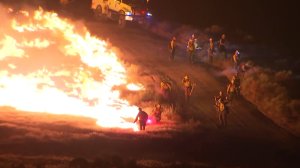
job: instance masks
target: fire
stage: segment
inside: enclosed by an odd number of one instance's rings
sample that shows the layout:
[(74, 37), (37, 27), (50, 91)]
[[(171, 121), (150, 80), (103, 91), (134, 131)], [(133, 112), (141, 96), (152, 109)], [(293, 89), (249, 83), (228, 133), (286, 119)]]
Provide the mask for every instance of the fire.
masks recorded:
[(134, 91), (138, 91), (143, 90), (145, 89), (142, 84), (137, 84), (129, 83), (131, 84), (127, 84), (127, 86), (126, 86), (128, 90)]
[(93, 118), (97, 120), (97, 124), (102, 127), (117, 128), (121, 128), (137, 130), (137, 127), (132, 122), (138, 112), (138, 108), (132, 105), (127, 101), (120, 98), (120, 91), (113, 89), (116, 86), (125, 85), (132, 90), (140, 90), (144, 87), (140, 84), (129, 84), (128, 81), (125, 68), (118, 59), (117, 55), (108, 49), (105, 41), (91, 35), (83, 26), (79, 27), (67, 20), (60, 18), (55, 12), (47, 12), (40, 9), (33, 12), (21, 11), (15, 15), (11, 16), (15, 11), (8, 9), (10, 16), (6, 15), (7, 23), (0, 30), (0, 106), (10, 106), (22, 111), (39, 112), (43, 112), (55, 114), (63, 114), (80, 116)]

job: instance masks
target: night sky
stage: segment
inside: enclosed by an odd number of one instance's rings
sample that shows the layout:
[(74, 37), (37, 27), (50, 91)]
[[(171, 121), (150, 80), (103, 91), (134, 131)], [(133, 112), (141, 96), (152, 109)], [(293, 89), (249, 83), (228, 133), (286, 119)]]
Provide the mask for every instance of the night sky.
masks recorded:
[(253, 35), (258, 39), (269, 43), (283, 45), (286, 47), (293, 47), (298, 40), (296, 36), (298, 30), (296, 26), (299, 19), (299, 10), (297, 5), (295, 5), (296, 1), (270, 0), (150, 0), (150, 6), (155, 16), (162, 20), (170, 20), (176, 22), (193, 25), (200, 28), (204, 28), (214, 24), (222, 26), (228, 31), (232, 31), (238, 29), (248, 32)]
[[(150, 0), (150, 8), (156, 19), (163, 21), (169, 21), (181, 24), (186, 24), (194, 26), (198, 28), (204, 28), (209, 27), (212, 25), (219, 25), (225, 28), (226, 34), (231, 34), (237, 30), (241, 30), (253, 35), (257, 42), (261, 42), (270, 45), (274, 48), (282, 47), (286, 50), (291, 50), (292, 53), (297, 55), (298, 49), (299, 30), (297, 26), (299, 20), (300, 12), (299, 7), (294, 0), (233, 0)], [(81, 8), (89, 8), (91, 0), (73, 0), (79, 2), (72, 6), (78, 6), (78, 3), (86, 4), (86, 7), (81, 5)], [(53, 4), (58, 3), (58, 0), (47, 0), (43, 2), (50, 6)], [(20, 3), (20, 0), (0, 0), (0, 2), (11, 2)], [(24, 0), (21, 2), (35, 2), (32, 0)], [(41, 0), (34, 0), (36, 1), (43, 1)]]

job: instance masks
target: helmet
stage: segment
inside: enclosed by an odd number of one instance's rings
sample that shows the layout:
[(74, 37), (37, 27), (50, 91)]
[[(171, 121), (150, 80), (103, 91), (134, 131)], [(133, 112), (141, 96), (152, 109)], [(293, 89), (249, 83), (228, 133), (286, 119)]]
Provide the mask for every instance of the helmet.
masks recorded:
[(221, 92), (220, 90), (219, 95), (221, 95), (222, 97), (223, 93), (222, 90)]

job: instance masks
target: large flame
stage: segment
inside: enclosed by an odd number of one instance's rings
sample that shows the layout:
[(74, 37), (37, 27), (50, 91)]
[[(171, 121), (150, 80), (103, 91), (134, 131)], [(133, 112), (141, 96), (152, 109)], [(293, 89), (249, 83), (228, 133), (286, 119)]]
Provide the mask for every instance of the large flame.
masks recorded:
[(131, 106), (129, 102), (120, 98), (120, 91), (113, 89), (116, 86), (127, 85), (127, 89), (138, 90), (141, 86), (128, 83), (124, 66), (120, 62), (116, 54), (109, 50), (105, 41), (93, 36), (82, 26), (76, 27), (76, 25), (65, 19), (61, 19), (56, 13), (43, 11), (42, 9), (31, 12), (25, 11), (14, 12), (9, 8), (10, 15), (6, 17), (5, 25), (0, 28), (0, 106), (10, 106), (22, 111), (39, 112), (74, 115), (88, 117), (96, 119), (99, 126), (104, 127), (131, 128), (136, 130), (136, 125), (132, 123), (132, 119), (136, 116), (138, 110), (136, 106)]

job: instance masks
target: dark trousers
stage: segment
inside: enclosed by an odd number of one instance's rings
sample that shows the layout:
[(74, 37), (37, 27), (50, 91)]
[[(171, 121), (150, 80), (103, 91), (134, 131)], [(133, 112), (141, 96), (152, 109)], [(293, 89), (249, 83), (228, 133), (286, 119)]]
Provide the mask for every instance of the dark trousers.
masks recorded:
[(237, 72), (239, 69), (239, 61), (234, 61), (234, 67)]
[(174, 60), (175, 54), (175, 49), (171, 49), (170, 51), (170, 55), (169, 59), (172, 60)]
[(209, 49), (208, 52), (208, 60), (211, 65), (213, 62), (213, 51)]
[(145, 130), (146, 124), (146, 122), (140, 121), (139, 120), (140, 130)]
[(195, 52), (191, 50), (189, 50), (188, 53), (189, 59), (189, 63), (193, 64), (194, 62), (194, 58)]
[(185, 100), (188, 101), (189, 101), (189, 99), (191, 95), (191, 93), (192, 87), (185, 87)]
[(221, 111), (219, 113), (219, 122), (220, 126), (225, 127), (227, 126), (227, 111), (225, 110)]
[(224, 45), (220, 45), (219, 47), (219, 51), (222, 55), (223, 53), (224, 58), (227, 59), (227, 53), (226, 49)]

